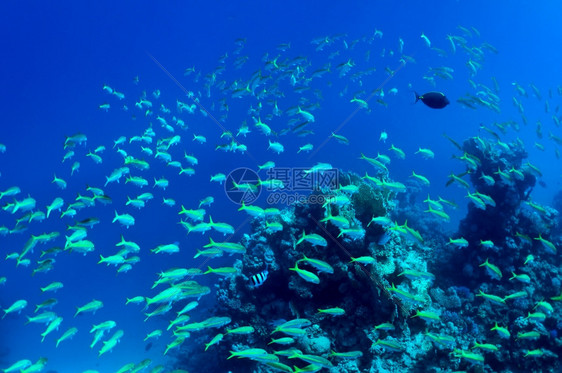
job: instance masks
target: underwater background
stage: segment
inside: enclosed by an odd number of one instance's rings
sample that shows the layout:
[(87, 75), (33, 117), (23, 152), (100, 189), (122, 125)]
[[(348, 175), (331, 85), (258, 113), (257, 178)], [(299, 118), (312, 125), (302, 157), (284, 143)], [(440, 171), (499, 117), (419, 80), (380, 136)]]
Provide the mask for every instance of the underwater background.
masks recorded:
[(496, 1), (218, 2), (99, 2), (91, 3), (59, 2), (13, 2), (0, 4), (1, 55), (0, 209), (0, 308), (0, 369), (17, 372), (311, 372), (558, 372), (562, 341), (561, 228), (561, 131), (560, 6), (557, 2)]

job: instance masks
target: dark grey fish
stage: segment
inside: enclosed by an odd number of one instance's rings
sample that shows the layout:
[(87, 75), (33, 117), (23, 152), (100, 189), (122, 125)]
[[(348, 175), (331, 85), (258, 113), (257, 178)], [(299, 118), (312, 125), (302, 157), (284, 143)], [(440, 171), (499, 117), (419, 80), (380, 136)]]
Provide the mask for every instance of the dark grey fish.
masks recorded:
[(436, 109), (440, 109), (446, 107), (450, 102), (444, 94), (440, 92), (430, 92), (420, 95), (417, 94), (417, 92), (414, 92), (416, 97), (416, 103), (420, 100), (428, 107)]
[(389, 242), (390, 239), (392, 238), (391, 235), (385, 232), (378, 238), (377, 244), (382, 246)]

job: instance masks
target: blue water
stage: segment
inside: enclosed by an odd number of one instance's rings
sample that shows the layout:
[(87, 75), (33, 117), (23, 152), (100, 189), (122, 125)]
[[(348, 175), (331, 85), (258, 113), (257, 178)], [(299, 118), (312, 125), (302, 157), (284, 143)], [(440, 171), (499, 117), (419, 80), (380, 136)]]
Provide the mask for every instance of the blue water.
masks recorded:
[[(498, 1), (356, 2), (346, 5), (339, 2), (182, 2), (157, 3), (100, 1), (87, 5), (72, 2), (0, 4), (0, 50), (2, 63), (0, 101), (2, 115), (0, 141), (8, 150), (0, 156), (0, 192), (17, 184), (21, 189), (18, 199), (30, 195), (37, 200), (37, 209), (44, 211), (56, 196), (69, 203), (89, 185), (103, 187), (105, 177), (122, 165), (122, 157), (113, 150), (114, 139), (139, 135), (152, 123), (157, 139), (174, 136), (134, 106), (145, 91), (156, 114), (161, 103), (172, 111), (165, 116), (169, 124), (173, 115), (181, 117), (190, 129), (176, 131), (182, 142), (169, 152), (184, 164), (184, 150), (200, 159), (194, 176), (177, 175), (177, 169), (151, 158), (149, 172), (131, 171), (150, 180), (143, 190), (122, 182), (102, 188), (114, 203), (80, 210), (75, 220), (95, 216), (102, 222), (88, 232), (88, 239), (95, 243), (96, 251), (87, 255), (61, 253), (56, 257), (55, 270), (30, 276), (41, 249), (64, 245), (65, 225), (76, 221), (55, 215), (42, 222), (32, 222), (26, 231), (0, 236), (0, 255), (21, 251), (31, 234), (58, 231), (62, 235), (54, 242), (36, 246), (29, 267), (16, 267), (13, 260), (0, 261), (0, 275), (8, 278), (0, 290), (0, 305), (5, 309), (17, 299), (27, 299), (27, 308), (0, 321), (0, 367), (5, 367), (21, 359), (49, 358), (46, 369), (62, 373), (93, 369), (103, 372), (117, 371), (124, 364), (150, 358), (153, 366), (171, 362), (161, 355), (172, 334), (162, 335), (147, 351), (143, 337), (152, 330), (167, 327), (167, 318), (144, 319), (141, 305), (125, 305), (126, 297), (155, 295), (150, 289), (160, 271), (173, 267), (197, 267), (203, 262), (191, 258), (208, 240), (208, 235), (189, 234), (177, 223), (180, 205), (196, 209), (200, 199), (210, 195), (216, 199), (206, 214), (240, 229), (231, 240), (236, 242), (251, 229), (246, 217), (225, 194), (223, 186), (208, 182), (210, 175), (243, 167), (255, 169), (269, 159), (284, 167), (309, 167), (320, 161), (362, 175), (374, 172), (372, 167), (358, 159), (361, 152), (373, 157), (395, 144), (407, 153), (406, 160), (391, 159), (390, 178), (407, 184), (412, 171), (431, 179), (431, 188), (422, 188), (418, 202), (428, 194), (456, 201), (460, 208), (451, 212), (451, 222), (443, 224), (443, 231), (454, 232), (468, 210), (464, 189), (446, 185), (449, 173), (463, 173), (465, 166), (450, 156), (461, 153), (441, 135), (445, 133), (458, 142), (486, 132), (479, 130), (480, 123), (497, 131), (494, 122), (517, 121), (521, 129), (502, 135), (502, 142), (523, 139), (531, 163), (540, 167), (544, 186), (536, 186), (530, 197), (535, 202), (548, 205), (560, 188), (560, 167), (549, 132), (562, 137), (551, 118), (561, 101), (558, 91), (561, 33), (558, 25), (561, 8), (557, 2)], [(307, 75), (330, 61), (333, 71), (313, 81), (302, 96), (319, 105), (314, 111), (313, 135), (299, 138), (293, 134), (276, 138), (286, 146), (280, 156), (267, 150), (268, 140), (253, 125), (248, 106), (256, 107), (257, 99), (235, 99), (213, 87), (209, 98), (204, 89), (205, 77), (213, 72), (226, 52), (225, 71), (217, 79), (247, 81), (254, 72), (263, 68), (262, 56), (286, 58), (306, 57), (310, 64)], [(234, 134), (245, 120), (253, 132), (237, 139), (248, 146), (247, 154), (216, 152), (222, 130), (209, 116), (177, 114), (176, 100), (191, 103), (183, 90), (151, 59), (152, 55), (186, 90), (201, 93), (200, 104)], [(62, 281), (65, 287), (53, 295), (59, 300), (54, 309), (64, 320), (60, 330), (41, 341), (42, 324), (22, 325), (35, 306), (47, 298), (38, 289), (53, 281)], [(466, 64), (469, 57), (460, 48), (452, 55), (446, 35), (461, 35), (458, 25), (477, 28), (481, 35), (468, 39), (469, 45), (492, 44), (500, 53), (485, 51), (481, 69), (472, 78)], [(141, 246), (140, 260), (130, 272), (116, 275), (115, 268), (96, 264), (99, 255), (113, 255), (121, 235)], [(464, 107), (455, 100), (473, 92), (468, 80), (493, 88), (492, 77), (499, 83), (500, 114), (480, 106), (475, 110)], [(92, 324), (112, 319), (126, 333), (113, 352), (97, 357), (98, 346), (90, 350)], [(413, 89), (420, 93), (435, 90), (444, 92), (452, 103), (444, 110), (433, 110), (419, 102), (414, 105)], [(349, 102), (356, 91), (365, 90), (364, 99), (379, 86), (384, 90), (387, 107), (369, 101), (370, 113)], [(203, 297), (191, 320), (209, 317), (212, 311), (214, 278), (206, 276), (196, 279), (212, 289), (211, 295)], [(75, 147), (75, 157), (62, 164), (64, 137), (78, 133), (87, 135), (87, 144)], [(447, 66), (454, 69), (453, 80), (436, 79), (435, 87), (422, 78), (429, 67)], [(284, 96), (277, 99), (281, 111), (300, 103), (287, 78), (278, 85)], [(156, 197), (141, 211), (125, 205), (127, 198), (149, 191)], [(99, 312), (72, 318), (76, 308), (94, 299), (102, 299), (105, 305)], [(137, 223), (129, 229), (111, 223), (115, 211), (133, 214)], [(318, 53), (312, 39), (344, 33), (344, 37)], [(149, 253), (157, 245), (178, 242), (182, 253), (173, 255)], [(68, 327), (78, 327), (78, 334), (55, 349), (54, 342)], [(12, 229), (20, 215), (0, 210), (0, 224)], [(357, 63), (347, 76), (339, 77), (335, 67), (351, 58)], [(85, 153), (104, 144), (103, 164), (95, 164)], [(397, 51), (399, 38), (404, 39), (404, 54), (416, 60), (401, 67)], [(287, 127), (289, 116), (283, 115), (268, 121), (275, 132)], [(445, 58), (428, 48), (420, 37), (422, 32), (430, 38), (433, 46), (447, 51)], [(166, 177), (171, 185), (164, 191), (152, 188), (153, 178)], [(427, 161), (415, 153), (419, 147), (432, 148), (436, 158)], [(524, 125), (511, 97), (521, 100), (529, 124)], [(358, 70), (375, 67), (375, 72), (356, 81), (350, 76)], [(105, 83), (126, 96), (122, 101), (101, 90)], [(68, 189), (60, 190), (51, 182), (54, 173), (68, 182)], [(327, 139), (337, 127), (350, 145)], [(229, 107), (228, 117), (222, 121), (219, 106), (224, 97)], [(295, 153), (307, 141), (315, 145), (314, 153)], [(527, 90), (529, 98), (519, 96), (512, 85), (515, 81)], [(239, 56), (234, 54), (236, 38), (247, 39)], [(122, 146), (138, 158), (145, 158), (134, 144)], [(234, 58), (249, 56), (241, 70), (233, 67)], [(212, 259), (215, 266), (232, 265), (233, 258)], [(162, 206), (162, 197), (176, 199), (176, 207)], [(206, 135), (206, 145), (192, 141), (193, 134)], [(542, 92), (542, 100), (535, 98), (529, 84), (533, 84)], [(80, 170), (71, 177), (70, 168), (74, 161), (80, 162)], [(542, 122), (543, 138), (536, 136), (537, 120)], [(272, 109), (265, 98), (262, 120)], [(359, 40), (354, 48), (345, 48), (343, 41)], [(196, 73), (184, 77), (184, 69), (195, 66)], [(377, 28), (384, 35), (367, 43)], [(389, 133), (386, 144), (378, 140), (382, 131)], [(287, 51), (275, 49), (280, 43), (291, 43)], [(266, 193), (255, 203), (266, 208)], [(112, 106), (107, 112), (98, 108), (106, 102)], [(208, 341), (195, 338), (186, 342), (201, 344)], [(386, 67), (397, 71), (391, 78), (385, 72)], [(341, 54), (330, 60), (329, 54), (338, 50)], [(550, 112), (545, 113), (545, 100), (549, 100)], [(153, 91), (161, 90), (160, 98), (154, 99)], [(399, 90), (395, 96), (387, 92), (392, 88)], [(534, 143), (545, 145), (542, 152)], [(2, 205), (13, 199), (5, 197)]]

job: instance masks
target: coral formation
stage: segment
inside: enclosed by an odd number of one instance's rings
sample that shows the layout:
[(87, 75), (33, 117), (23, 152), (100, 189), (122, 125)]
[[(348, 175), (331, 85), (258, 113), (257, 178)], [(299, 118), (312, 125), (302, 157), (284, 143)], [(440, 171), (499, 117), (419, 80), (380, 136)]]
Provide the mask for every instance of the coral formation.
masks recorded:
[[(252, 325), (256, 331), (242, 343), (232, 335), (232, 342), (214, 346), (216, 354), (223, 356), (229, 351), (251, 351), (256, 348), (275, 357), (250, 357), (235, 364), (248, 371), (254, 360), (259, 362), (257, 371), (286, 370), (275, 364), (301, 366), (314, 360), (318, 367), (330, 368), (335, 372), (427, 371), (425, 366), (440, 370), (473, 368), (478, 371), (518, 369), (510, 360), (515, 355), (530, 372), (534, 362), (522, 351), (540, 351), (542, 364), (553, 364), (548, 338), (557, 338), (561, 328), (550, 315), (555, 311), (545, 299), (561, 293), (560, 272), (552, 260), (559, 217), (555, 209), (537, 205), (528, 199), (535, 182), (532, 167), (523, 165), (526, 152), (517, 142), (501, 148), (489, 140), (470, 138), (462, 146), (468, 171), (452, 180), (469, 187), (461, 178), (468, 174), (475, 191), (466, 193), (470, 199), (467, 216), (461, 221), (458, 232), (447, 235), (424, 210), (410, 203), (416, 199), (416, 189), (402, 194), (385, 173), (361, 178), (353, 173), (343, 174), (341, 188), (314, 192), (324, 204), (299, 203), (288, 207), (266, 221), (282, 224), (282, 230), (270, 232), (263, 217), (254, 219), (252, 233), (244, 236), (242, 243), (247, 251), (238, 265), (240, 272), (218, 283), (216, 315), (230, 315), (235, 322), (232, 327)], [(251, 276), (268, 269), (268, 279), (258, 287), (250, 285)], [(507, 338), (526, 347), (516, 352), (498, 349)], [(288, 345), (276, 344), (286, 338)], [(228, 367), (217, 361), (222, 370)]]

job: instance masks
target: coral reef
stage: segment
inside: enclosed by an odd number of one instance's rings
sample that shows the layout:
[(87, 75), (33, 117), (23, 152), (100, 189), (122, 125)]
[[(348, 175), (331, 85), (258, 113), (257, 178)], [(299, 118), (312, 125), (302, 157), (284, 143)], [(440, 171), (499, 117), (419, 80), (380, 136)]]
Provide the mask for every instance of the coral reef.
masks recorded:
[[(252, 335), (225, 336), (228, 340), (212, 347), (214, 355), (223, 356), (257, 350), (266, 355), (233, 360), (216, 359), (217, 370), (269, 372), (287, 371), (289, 365), (301, 367), (312, 360), (333, 372), (445, 371), (472, 367), (474, 371), (540, 370), (542, 366), (555, 366), (553, 349), (560, 344), (560, 325), (552, 315), (561, 311), (542, 301), (561, 293), (560, 270), (555, 264), (548, 239), (555, 239), (558, 215), (555, 209), (536, 205), (528, 198), (535, 181), (531, 168), (522, 166), (526, 153), (516, 142), (507, 148), (473, 137), (463, 144), (464, 158), (470, 160), (468, 170), (474, 188), (467, 214), (452, 237), (464, 237), (468, 247), (455, 247), (431, 215), (408, 203), (416, 199), (417, 191), (398, 194), (388, 186), (393, 185), (386, 175), (360, 177), (351, 173), (343, 175), (340, 189), (315, 192), (325, 204), (295, 204), (266, 219), (259, 217), (252, 222), (252, 233), (245, 235), (241, 242), (248, 251), (235, 266), (239, 273), (222, 279), (217, 286), (216, 315), (228, 315), (233, 321), (229, 328), (252, 325)], [(258, 286), (251, 286), (251, 277), (265, 270), (269, 273), (267, 279)], [(499, 349), (507, 340), (525, 347), (517, 349)], [(529, 351), (542, 356), (539, 365), (525, 354)], [(200, 339), (208, 341), (215, 335), (204, 330)], [(272, 233), (267, 227), (274, 222), (283, 228)], [(483, 179), (482, 175), (490, 175), (494, 181)]]

